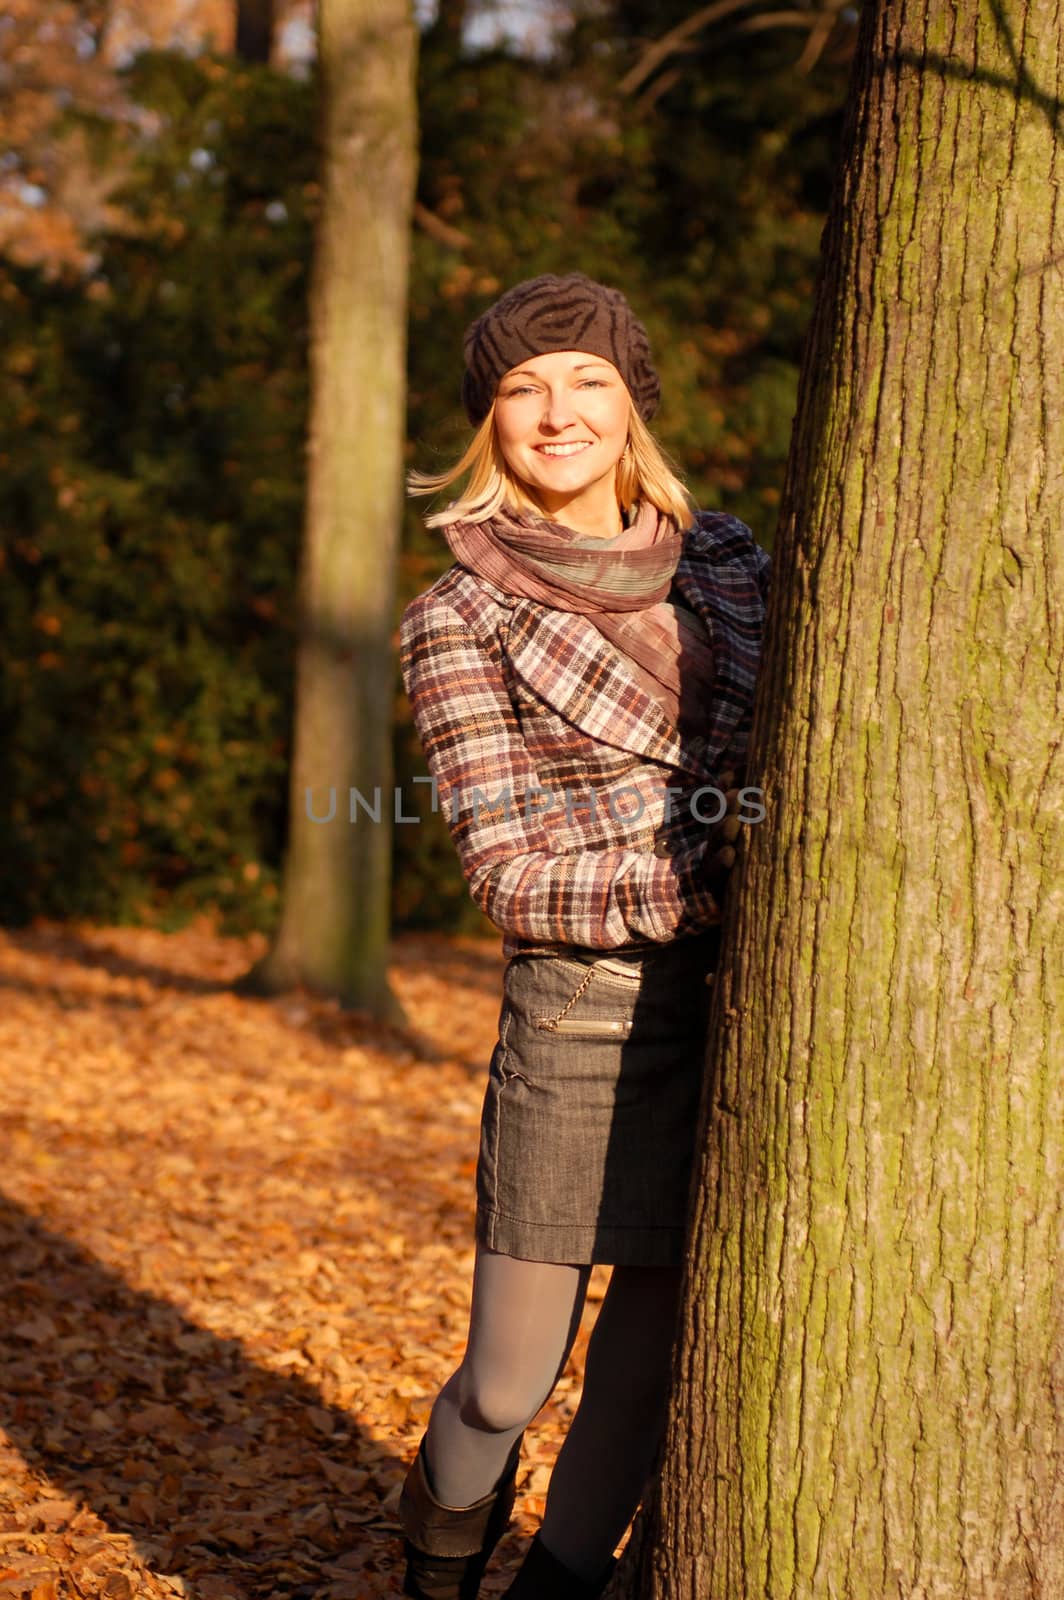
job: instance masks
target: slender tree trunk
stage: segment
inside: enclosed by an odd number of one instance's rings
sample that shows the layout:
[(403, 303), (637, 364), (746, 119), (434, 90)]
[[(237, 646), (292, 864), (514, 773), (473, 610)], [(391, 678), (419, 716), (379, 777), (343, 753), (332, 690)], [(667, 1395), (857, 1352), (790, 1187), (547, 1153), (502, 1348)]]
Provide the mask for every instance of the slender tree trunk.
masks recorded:
[(444, 37), (456, 56), (460, 53), (462, 36), (468, 14), (468, 0), (438, 0), (436, 17), (431, 29), (431, 34)]
[(1064, 1596), (1064, 682), (1064, 26), (1060, 0), (871, 0), (863, 10), (842, 157), (807, 350), (777, 547), (769, 636), (751, 763), (767, 791), (768, 819), (750, 833), (711, 1025), (711, 1056), (720, 1062), (703, 1108), (704, 1154), (693, 1197), (688, 1275), (663, 1469), (615, 1588), (645, 1600), (1051, 1600)]
[(324, 126), (324, 182), (312, 297), (312, 394), (305, 545), (300, 584), (302, 635), (298, 663), (289, 845), (284, 874), (282, 921), (274, 948), (241, 985), (246, 989), (274, 989), (298, 981), (382, 1016), (402, 1016), (387, 987), (391, 843), (394, 590), (402, 507), (408, 254), (416, 159), (415, 69), (417, 37), (409, 0), (321, 0), (320, 41)]
[(235, 52), (245, 61), (265, 64), (269, 62), (274, 22), (274, 0), (237, 0), (235, 38)]

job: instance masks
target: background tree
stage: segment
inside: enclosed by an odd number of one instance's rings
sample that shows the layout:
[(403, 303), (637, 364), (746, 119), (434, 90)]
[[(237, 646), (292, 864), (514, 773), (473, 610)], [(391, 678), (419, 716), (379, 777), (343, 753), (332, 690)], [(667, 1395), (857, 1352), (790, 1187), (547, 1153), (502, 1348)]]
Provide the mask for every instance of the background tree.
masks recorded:
[(660, 1487), (626, 1567), (627, 1593), (680, 1600), (1030, 1599), (1064, 1593), (1064, 1330), (1064, 1085), (1055, 1035), (1064, 996), (1064, 745), (1061, 741), (1064, 586), (1064, 302), (1057, 195), (1064, 79), (1060, 6), (978, 0), (898, 6), (879, 0), (863, 13), (842, 165), (828, 228), (777, 541), (768, 657), (759, 693), (753, 766), (767, 790), (768, 819), (749, 836), (742, 894), (730, 918), (711, 1030), (720, 1065), (707, 1100), (673, 1403)]
[[(312, 375), (306, 526), (300, 581), (300, 636), (288, 838), (280, 924), (272, 950), (245, 979), (246, 985), (269, 990), (298, 980), (381, 1014), (399, 1014), (386, 978), (390, 915), (393, 654), (391, 643), (401, 511), (409, 236), (417, 147), (415, 72), (417, 38), (409, 0), (324, 0), (320, 10), (320, 58), (323, 131), (323, 194), (311, 295)], [(373, 817), (348, 806), (351, 789), (369, 798)], [(324, 822), (331, 794), (336, 812)]]
[(270, 61), (275, 17), (274, 0), (237, 0), (235, 35), (235, 48), (237, 55), (248, 61), (265, 63)]

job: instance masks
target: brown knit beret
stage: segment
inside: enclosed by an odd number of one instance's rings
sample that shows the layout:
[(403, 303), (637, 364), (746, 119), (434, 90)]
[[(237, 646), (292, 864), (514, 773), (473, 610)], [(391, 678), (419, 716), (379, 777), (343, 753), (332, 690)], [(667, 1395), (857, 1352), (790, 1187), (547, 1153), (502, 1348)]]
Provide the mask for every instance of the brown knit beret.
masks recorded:
[(565, 276), (547, 274), (518, 283), (505, 293), (467, 328), (464, 344), (466, 366), (461, 393), (470, 421), (478, 425), (488, 412), (500, 378), (524, 360), (548, 352), (575, 349), (604, 357), (620, 370), (642, 420), (649, 420), (658, 405), (661, 384), (651, 362), (647, 335), (622, 293), (576, 272)]

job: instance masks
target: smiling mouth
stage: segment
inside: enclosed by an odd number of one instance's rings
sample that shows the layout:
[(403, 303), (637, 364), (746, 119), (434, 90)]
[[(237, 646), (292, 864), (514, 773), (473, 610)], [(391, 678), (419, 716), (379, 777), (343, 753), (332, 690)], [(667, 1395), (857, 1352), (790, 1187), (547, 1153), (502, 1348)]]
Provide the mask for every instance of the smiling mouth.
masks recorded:
[(549, 457), (561, 458), (577, 454), (591, 447), (591, 441), (584, 441), (561, 444), (548, 444), (536, 446), (537, 453), (543, 454)]

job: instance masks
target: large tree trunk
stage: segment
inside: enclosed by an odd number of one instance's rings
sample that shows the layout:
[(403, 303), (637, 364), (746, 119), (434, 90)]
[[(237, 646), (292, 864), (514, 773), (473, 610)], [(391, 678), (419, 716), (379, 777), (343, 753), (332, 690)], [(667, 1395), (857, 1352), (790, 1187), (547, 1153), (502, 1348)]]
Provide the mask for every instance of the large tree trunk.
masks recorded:
[(768, 820), (751, 830), (710, 1031), (719, 1069), (703, 1110), (704, 1156), (694, 1195), (688, 1277), (663, 1470), (617, 1587), (644, 1600), (1050, 1600), (1064, 1596), (1064, 1079), (1061, 1034), (1064, 1011), (1064, 219), (1061, 214), (1064, 33), (1060, 0), (871, 0), (863, 10), (840, 171), (828, 225), (777, 543), (769, 633), (751, 763), (767, 791)]
[(409, 0), (323, 0), (320, 8), (324, 181), (312, 296), (312, 390), (307, 511), (300, 602), (303, 629), (298, 661), (289, 845), (284, 872), (282, 923), (273, 949), (241, 986), (268, 991), (297, 981), (383, 1016), (401, 1016), (386, 981), (393, 801), (391, 748), (394, 693), (394, 594), (402, 503), (408, 257), (416, 159), (415, 26)]

